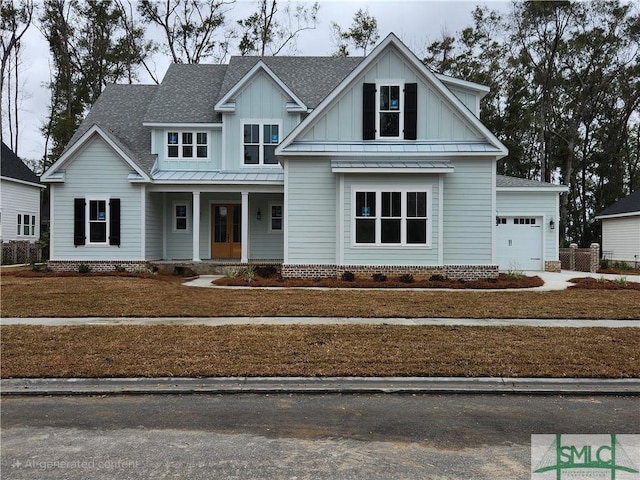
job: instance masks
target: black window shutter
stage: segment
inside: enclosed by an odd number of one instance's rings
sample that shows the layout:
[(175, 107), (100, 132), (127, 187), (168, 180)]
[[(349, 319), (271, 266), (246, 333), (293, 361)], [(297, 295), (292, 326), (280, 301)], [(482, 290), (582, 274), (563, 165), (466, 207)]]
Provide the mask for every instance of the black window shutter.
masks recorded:
[(109, 244), (111, 245), (120, 246), (121, 239), (120, 230), (121, 230), (120, 225), (121, 225), (120, 218), (120, 198), (111, 198), (109, 204), (110, 208), (109, 221)]
[(85, 224), (85, 207), (86, 203), (84, 198), (75, 198), (74, 201), (74, 246), (85, 245), (86, 241)]
[(404, 101), (405, 99), (404, 112), (404, 139), (409, 140), (417, 140), (417, 83), (409, 83), (405, 85), (405, 94)]
[(371, 83), (363, 83), (363, 140), (371, 140), (375, 139), (375, 117), (376, 113), (375, 108), (375, 103), (376, 85)]

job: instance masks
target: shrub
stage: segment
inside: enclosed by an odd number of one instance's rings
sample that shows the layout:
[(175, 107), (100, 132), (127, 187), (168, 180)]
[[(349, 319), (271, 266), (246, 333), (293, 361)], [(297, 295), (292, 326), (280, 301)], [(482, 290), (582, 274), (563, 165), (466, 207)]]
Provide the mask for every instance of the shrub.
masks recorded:
[(115, 265), (115, 271), (118, 272), (123, 273), (121, 272), (126, 272), (126, 267), (123, 265)]
[(434, 282), (440, 282), (445, 281), (445, 277), (443, 275), (439, 274), (434, 274), (429, 277), (429, 281)]
[(249, 264), (248, 266), (244, 268), (244, 279), (247, 283), (251, 283), (255, 280), (256, 272), (256, 266), (252, 264)]
[(272, 265), (266, 265), (264, 266), (260, 266), (255, 268), (255, 272), (257, 276), (259, 276), (263, 278), (272, 278), (277, 276), (278, 275), (278, 271), (276, 267)]
[(619, 278), (615, 279), (615, 283), (621, 287), (627, 287), (628, 283), (628, 282), (626, 277), (617, 277)]
[(353, 272), (347, 271), (346, 271), (341, 275), (341, 279), (344, 281), (351, 282), (355, 280), (355, 276)]
[(600, 261), (600, 267), (603, 269), (608, 269), (610, 266), (610, 260), (606, 258), (602, 258)]
[(404, 283), (412, 283), (414, 282), (414, 278), (412, 274), (404, 274), (399, 277), (399, 280)]
[(613, 265), (614, 269), (624, 271), (628, 270), (632, 270), (632, 268), (628, 263), (624, 262), (616, 261)]
[(82, 274), (88, 273), (91, 271), (91, 267), (89, 265), (85, 264), (80, 264), (78, 267), (78, 272)]
[(376, 273), (372, 275), (372, 277), (373, 281), (378, 282), (384, 282), (387, 280), (387, 276), (381, 273)]
[(599, 276), (596, 280), (596, 282), (600, 284), (604, 284), (607, 283), (607, 279), (603, 276)]
[(229, 278), (236, 278), (242, 275), (244, 271), (244, 269), (243, 268), (233, 267), (229, 267), (224, 270), (224, 275)]

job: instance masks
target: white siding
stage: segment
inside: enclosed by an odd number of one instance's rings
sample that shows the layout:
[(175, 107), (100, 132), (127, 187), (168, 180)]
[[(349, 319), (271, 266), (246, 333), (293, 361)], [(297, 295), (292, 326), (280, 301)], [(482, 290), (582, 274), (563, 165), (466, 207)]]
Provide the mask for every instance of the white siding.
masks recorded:
[[(0, 238), (2, 241), (19, 240), (37, 241), (40, 235), (40, 188), (27, 185), (16, 182), (2, 179), (0, 182)], [(36, 215), (36, 231), (35, 236), (31, 236), (18, 235), (17, 228), (17, 214), (25, 215), (23, 214)]]
[(602, 221), (602, 251), (607, 252), (607, 256), (610, 260), (632, 262), (640, 261), (640, 215), (636, 216), (604, 219)]
[[(140, 186), (129, 183), (127, 177), (132, 171), (131, 167), (112, 150), (99, 136), (95, 134), (66, 166), (65, 183), (52, 185), (54, 202), (52, 206), (53, 226), (52, 236), (53, 248), (52, 260), (143, 260), (141, 249), (141, 201)], [(75, 247), (73, 242), (74, 220), (74, 198), (83, 198), (89, 196), (121, 199), (121, 246), (99, 245), (87, 245)]]
[[(158, 154), (158, 159), (157, 166), (159, 170), (174, 170), (178, 171), (187, 170), (205, 171), (220, 170), (222, 165), (222, 128), (213, 128), (181, 127), (176, 124), (175, 128), (155, 128), (151, 134), (154, 138), (155, 147), (155, 151), (151, 152)], [(169, 131), (199, 132), (206, 132), (209, 139), (208, 158), (174, 159), (167, 158), (167, 133)], [(197, 141), (194, 134), (194, 142)]]
[(495, 169), (495, 163), (491, 160), (477, 159), (451, 161), (456, 171), (452, 174), (444, 175), (444, 203), (443, 207), (444, 251), (444, 264), (456, 264), (487, 265), (492, 264), (492, 222), (495, 222), (495, 213), (493, 209), (493, 200), (495, 193), (492, 188), (492, 179)]
[(336, 184), (334, 175), (331, 171), (329, 159), (305, 159), (288, 161), (288, 200), (284, 210), (288, 220), (288, 264), (336, 264)]

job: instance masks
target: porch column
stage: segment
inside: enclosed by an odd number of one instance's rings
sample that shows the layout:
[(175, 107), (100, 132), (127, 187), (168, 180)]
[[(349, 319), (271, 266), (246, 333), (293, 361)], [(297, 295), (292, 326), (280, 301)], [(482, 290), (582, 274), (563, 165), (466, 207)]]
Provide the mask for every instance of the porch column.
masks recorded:
[(241, 193), (241, 263), (248, 263), (248, 243), (249, 235), (248, 237), (249, 217), (249, 204), (248, 200), (249, 196), (249, 192), (243, 191)]
[(193, 245), (192, 260), (195, 262), (200, 261), (199, 247), (200, 227), (200, 192), (195, 190), (192, 194), (192, 223)]

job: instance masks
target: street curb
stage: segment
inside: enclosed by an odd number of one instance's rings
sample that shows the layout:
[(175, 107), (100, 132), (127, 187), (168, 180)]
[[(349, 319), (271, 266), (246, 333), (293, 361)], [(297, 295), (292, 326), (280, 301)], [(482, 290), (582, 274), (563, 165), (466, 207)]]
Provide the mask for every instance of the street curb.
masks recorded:
[(3, 396), (66, 395), (215, 394), (267, 394), (304, 393), (308, 394), (365, 393), (413, 393), (504, 394), (590, 395), (640, 395), (640, 379), (554, 378), (521, 378), (499, 377), (463, 378), (455, 377), (236, 377), (177, 378), (164, 377), (160, 378), (62, 378), (0, 379), (0, 391)]

